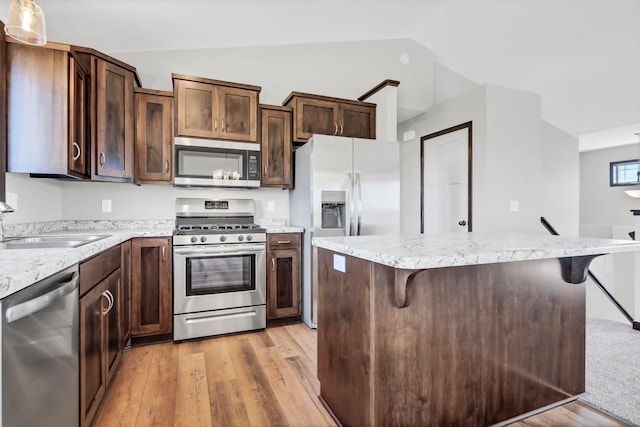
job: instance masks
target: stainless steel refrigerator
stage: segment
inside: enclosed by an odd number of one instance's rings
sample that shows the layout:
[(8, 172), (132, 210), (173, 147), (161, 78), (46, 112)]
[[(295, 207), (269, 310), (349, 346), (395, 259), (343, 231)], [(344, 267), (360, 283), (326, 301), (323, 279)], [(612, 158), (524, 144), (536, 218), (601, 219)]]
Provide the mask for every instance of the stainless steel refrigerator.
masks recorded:
[(323, 135), (315, 135), (295, 151), (295, 187), (290, 193), (290, 224), (304, 227), (302, 254), (302, 319), (309, 326), (315, 329), (317, 322), (317, 275), (315, 271), (311, 241), (313, 237), (360, 235), (399, 234), (400, 226), (400, 191), (399, 142), (349, 138)]

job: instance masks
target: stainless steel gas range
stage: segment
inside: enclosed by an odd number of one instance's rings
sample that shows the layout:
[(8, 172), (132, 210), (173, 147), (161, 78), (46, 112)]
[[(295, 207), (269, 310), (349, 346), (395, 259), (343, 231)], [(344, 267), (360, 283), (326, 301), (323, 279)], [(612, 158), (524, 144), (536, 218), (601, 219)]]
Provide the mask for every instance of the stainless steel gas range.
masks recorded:
[(173, 238), (174, 276), (174, 300), (173, 319), (174, 341), (266, 328), (266, 231), (254, 223), (254, 201), (249, 199), (224, 199), (180, 198), (176, 200), (176, 227)]

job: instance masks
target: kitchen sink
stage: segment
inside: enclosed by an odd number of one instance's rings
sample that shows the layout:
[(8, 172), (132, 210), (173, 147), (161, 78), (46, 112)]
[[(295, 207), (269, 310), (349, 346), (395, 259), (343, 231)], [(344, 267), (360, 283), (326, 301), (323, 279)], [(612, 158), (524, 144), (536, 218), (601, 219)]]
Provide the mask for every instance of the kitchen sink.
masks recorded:
[(35, 249), (58, 248), (74, 248), (106, 238), (111, 236), (106, 234), (69, 234), (65, 235), (50, 235), (28, 236), (4, 239), (6, 240), (0, 243), (0, 249)]

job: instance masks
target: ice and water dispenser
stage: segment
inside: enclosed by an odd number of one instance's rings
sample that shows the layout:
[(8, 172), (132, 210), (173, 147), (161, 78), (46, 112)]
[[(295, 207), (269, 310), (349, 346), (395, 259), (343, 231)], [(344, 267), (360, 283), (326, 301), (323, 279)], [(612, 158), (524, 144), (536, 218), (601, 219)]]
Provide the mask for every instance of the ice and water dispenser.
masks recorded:
[(346, 195), (345, 191), (321, 191), (321, 212), (322, 210), (321, 228), (334, 229), (345, 228), (345, 211)]

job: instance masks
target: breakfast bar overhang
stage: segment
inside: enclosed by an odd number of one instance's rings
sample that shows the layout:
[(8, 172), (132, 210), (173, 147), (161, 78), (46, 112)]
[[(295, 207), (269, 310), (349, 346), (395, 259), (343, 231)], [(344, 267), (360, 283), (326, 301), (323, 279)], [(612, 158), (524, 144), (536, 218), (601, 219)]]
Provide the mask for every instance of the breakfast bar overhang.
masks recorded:
[(318, 378), (321, 384), (321, 398), (343, 426), (452, 425), (489, 426), (579, 395), (585, 391), (585, 281), (590, 261), (598, 255), (615, 252), (640, 250), (638, 242), (507, 233), (467, 233), (431, 235), (314, 238), (318, 286)]

